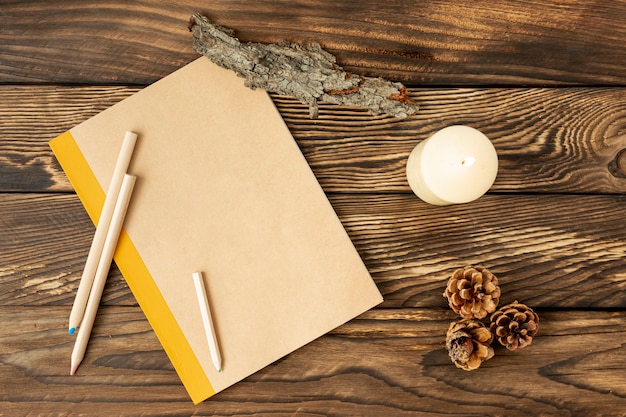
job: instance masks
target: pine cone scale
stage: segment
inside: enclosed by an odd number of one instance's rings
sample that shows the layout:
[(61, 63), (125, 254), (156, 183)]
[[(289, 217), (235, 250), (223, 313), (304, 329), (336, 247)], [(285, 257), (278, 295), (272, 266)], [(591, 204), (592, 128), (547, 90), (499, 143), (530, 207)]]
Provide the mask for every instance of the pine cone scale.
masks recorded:
[(522, 312), (519, 312), (514, 314), (514, 321), (521, 323), (525, 322), (527, 319), (527, 318), (526, 314)]
[(490, 296), (484, 300), (483, 301), (483, 305), (486, 311), (493, 311), (496, 309), (496, 305)]
[(481, 310), (483, 307), (482, 303), (479, 303), (475, 301), (473, 301), (471, 307), (471, 311), (476, 317), (481, 314)]
[(471, 289), (465, 288), (463, 289), (461, 289), (458, 294), (461, 300), (471, 300), (473, 296), (473, 292)]

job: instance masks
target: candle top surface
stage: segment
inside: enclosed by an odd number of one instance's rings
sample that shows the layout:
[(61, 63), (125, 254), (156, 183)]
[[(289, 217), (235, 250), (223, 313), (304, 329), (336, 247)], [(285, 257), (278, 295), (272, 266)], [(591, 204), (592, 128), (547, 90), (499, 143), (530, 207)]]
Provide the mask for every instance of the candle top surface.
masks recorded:
[(497, 174), (498, 166), (498, 159), (496, 151), (490, 140), (479, 131), (467, 126), (450, 126), (439, 131), (429, 138), (424, 144), (420, 164), (424, 181), (430, 190), (438, 197), (451, 203), (462, 203), (474, 200), (487, 192), (493, 183)]

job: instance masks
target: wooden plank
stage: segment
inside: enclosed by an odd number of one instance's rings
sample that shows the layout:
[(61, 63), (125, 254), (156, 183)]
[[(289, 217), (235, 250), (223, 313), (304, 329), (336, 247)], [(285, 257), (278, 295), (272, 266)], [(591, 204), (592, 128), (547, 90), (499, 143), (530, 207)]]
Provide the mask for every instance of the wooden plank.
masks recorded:
[(0, 138), (0, 191), (13, 191), (32, 192), (43, 191), (66, 192), (74, 191), (47, 143), (58, 135), (93, 116), (141, 89), (139, 88), (115, 86), (101, 87), (82, 87), (27, 85), (29, 86), (0, 86), (0, 121)]
[[(409, 191), (406, 175), (406, 160), (414, 146), (440, 129), (450, 125), (463, 124), (478, 128), (491, 139), (499, 155), (499, 172), (492, 191), (507, 192), (626, 193), (626, 101), (626, 90), (619, 88), (523, 89), (444, 89), (411, 89), (411, 95), (420, 105), (420, 111), (403, 121), (388, 117), (373, 117), (362, 111), (330, 105), (322, 106), (319, 120), (309, 120), (304, 111), (293, 111), (293, 101), (274, 97), (275, 102), (320, 182), (326, 191), (347, 192)], [(621, 167), (617, 174), (608, 168), (617, 158)]]
[[(416, 115), (404, 120), (387, 117), (375, 117), (357, 109), (324, 104), (320, 108), (320, 119), (310, 120), (306, 107), (289, 98), (272, 95), (273, 99), (325, 191), (330, 192), (410, 192), (405, 175), (406, 159), (415, 145), (439, 129), (452, 124), (466, 124), (480, 129), (491, 138), (499, 154), (500, 171), (492, 190), (497, 192), (604, 193), (626, 193), (626, 113), (626, 88), (533, 89), (457, 88), (451, 89), (412, 89), (411, 94), (422, 108)], [(72, 191), (71, 187), (47, 145), (50, 139), (138, 91), (139, 87), (105, 86), (78, 87), (58, 86), (0, 86), (0, 120), (0, 130), (0, 191)], [(622, 154), (617, 174), (608, 168)]]
[(19, 326), (0, 326), (0, 384), (3, 388), (0, 407), (6, 415), (37, 414), (101, 414), (103, 409), (113, 415), (166, 414), (239, 415), (258, 413), (269, 415), (357, 415), (361, 416), (457, 415), (552, 415), (556, 416), (587, 415), (619, 416), (626, 407), (626, 392), (620, 376), (626, 372), (626, 312), (566, 311), (540, 312), (540, 332), (528, 348), (512, 352), (496, 346), (496, 356), (476, 371), (468, 372), (454, 368), (444, 348), (445, 331), (455, 316), (449, 310), (429, 309), (377, 309), (367, 313), (289, 355), (198, 406), (192, 405), (154, 335), (139, 309), (131, 307), (107, 307), (100, 310), (86, 358), (76, 376), (68, 376), (69, 360), (73, 338), (66, 335), (65, 308), (51, 307), (0, 307), (0, 314), (7, 323), (19, 323)]
[[(0, 305), (61, 304), (70, 306), (73, 302), (95, 229), (76, 195), (50, 194), (0, 194), (1, 207), (0, 232), (0, 286), (10, 293), (0, 294)], [(113, 264), (103, 296), (103, 303), (116, 303), (137, 305), (117, 268)], [(67, 314), (69, 319), (69, 308)]]
[(429, 205), (410, 195), (365, 196), (341, 195), (330, 199), (385, 298), (385, 306), (423, 307), (446, 306), (442, 293), (449, 277), (455, 269), (467, 265), (483, 264), (500, 278), (503, 303), (519, 300), (533, 306), (544, 308), (622, 308), (626, 303), (626, 228), (623, 221), (626, 196), (530, 195), (519, 194), (486, 196), (470, 204), (439, 207)]
[[(410, 194), (382, 195), (357, 194), (332, 195), (330, 199), (349, 235), (384, 296), (386, 307), (446, 307), (442, 294), (447, 280), (454, 269), (470, 264), (484, 264), (500, 278), (504, 303), (517, 299), (537, 308), (623, 308), (626, 303), (626, 230), (624, 223), (626, 196), (562, 195), (500, 195), (486, 196), (470, 204), (444, 207), (429, 206)], [(76, 195), (0, 194), (0, 305), (71, 305), (94, 230)], [(106, 304), (127, 305), (136, 304), (118, 271), (113, 270), (103, 299)]]
[(165, 2), (85, 1), (78, 5), (67, 0), (53, 2), (10, 2), (3, 4), (3, 12), (0, 16), (0, 82), (32, 82), (93, 83), (112, 82), (149, 84), (195, 58), (187, 25), (188, 17), (199, 9), (219, 24), (232, 28), (243, 41), (274, 42), (283, 39), (294, 42), (318, 42), (337, 56), (339, 64), (353, 72), (373, 76), (381, 76), (414, 84), (516, 85), (597, 84), (625, 85), (626, 52), (623, 47), (626, 36), (626, 0), (601, 3), (592, 0), (568, 1), (446, 1), (413, 3), (397, 1), (323, 2), (311, 0), (295, 0), (288, 3), (272, 2), (214, 0), (208, 6), (203, 2), (184, 0)]

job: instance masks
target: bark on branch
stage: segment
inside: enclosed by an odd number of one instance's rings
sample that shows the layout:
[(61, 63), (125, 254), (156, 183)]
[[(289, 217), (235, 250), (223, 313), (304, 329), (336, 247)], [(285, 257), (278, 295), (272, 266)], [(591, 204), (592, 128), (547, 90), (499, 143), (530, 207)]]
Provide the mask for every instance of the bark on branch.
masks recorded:
[(404, 118), (416, 112), (418, 107), (407, 94), (407, 90), (401, 83), (391, 82), (381, 78), (370, 78), (352, 74), (345, 71), (337, 64), (334, 56), (322, 49), (320, 45), (315, 43), (306, 45), (282, 43), (272, 44), (250, 43), (241, 43), (234, 35), (234, 31), (212, 23), (206, 17), (195, 13), (189, 20), (189, 29), (194, 35), (194, 50), (208, 58), (213, 62), (227, 69), (232, 70), (245, 79), (245, 85), (253, 89), (260, 88), (283, 95), (291, 96), (309, 106), (310, 117), (316, 118), (318, 114), (317, 102), (322, 101), (336, 104), (366, 108), (374, 115), (384, 113), (400, 118)]

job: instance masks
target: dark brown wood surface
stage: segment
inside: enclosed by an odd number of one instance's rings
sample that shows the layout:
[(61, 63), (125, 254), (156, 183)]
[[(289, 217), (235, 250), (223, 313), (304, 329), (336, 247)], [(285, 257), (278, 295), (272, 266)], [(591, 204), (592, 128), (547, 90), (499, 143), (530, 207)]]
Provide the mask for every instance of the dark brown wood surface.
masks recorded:
[[(492, 415), (625, 416), (626, 412), (626, 52), (626, 1), (521, 1), (327, 2), (298, 0), (289, 2), (227, 1), (68, 2), (60, 1), (0, 2), (0, 415), (328, 415), (337, 416)], [(308, 119), (308, 109), (289, 97), (271, 96), (384, 296), (384, 303), (203, 403), (194, 407), (118, 270), (112, 268), (87, 354), (78, 376), (69, 377), (69, 358), (73, 341), (66, 333), (67, 321), (94, 228), (46, 142), (196, 58), (185, 24), (190, 14), (202, 11), (218, 23), (233, 28), (243, 41), (318, 42), (338, 57), (338, 63), (353, 72), (406, 82), (421, 111), (406, 120), (371, 115), (359, 109), (321, 104), (319, 120)], [(496, 347), (496, 356), (472, 373), (454, 368), (444, 349), (445, 330), (454, 318), (442, 295), (446, 280), (456, 267), (480, 263), (490, 268), (502, 281), (503, 303), (517, 299), (533, 306), (541, 318), (539, 334), (530, 347), (513, 353)], [(500, 171), (491, 192), (473, 203), (444, 207), (426, 205), (411, 193), (403, 171), (411, 148), (434, 132), (453, 123), (478, 127), (493, 141), (500, 159)]]
[(0, 69), (0, 82), (31, 82), (150, 83), (195, 58), (187, 30), (187, 20), (194, 11), (204, 13), (218, 24), (232, 28), (242, 41), (273, 42), (284, 40), (301, 43), (317, 42), (337, 56), (340, 64), (351, 71), (374, 76), (382, 75), (410, 83), (445, 85), (523, 85), (623, 85), (626, 80), (626, 51), (623, 47), (626, 29), (623, 23), (626, 5), (623, 0), (604, 2), (594, 0), (522, 1), (432, 1), (370, 0), (355, 2), (347, 0), (239, 1), (220, 0), (208, 2), (185, 0), (150, 2), (113, 0), (103, 1), (84, 1), (77, 5), (66, 0), (4, 1), (2, 5), (2, 29), (0, 35), (0, 52), (5, 58)]

